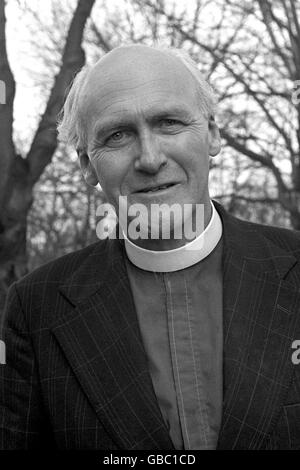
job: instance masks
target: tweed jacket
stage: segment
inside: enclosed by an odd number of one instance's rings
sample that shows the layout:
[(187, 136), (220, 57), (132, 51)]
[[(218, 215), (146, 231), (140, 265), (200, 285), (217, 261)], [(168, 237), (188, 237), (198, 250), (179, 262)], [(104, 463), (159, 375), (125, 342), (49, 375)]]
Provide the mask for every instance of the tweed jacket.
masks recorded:
[[(64, 256), (39, 268), (11, 286), (8, 295), (0, 335), (6, 346), (6, 364), (0, 365), (0, 449), (33, 449), (42, 448), (108, 450), (175, 450), (158, 405), (148, 368), (124, 260), (125, 254), (123, 240), (104, 240)], [(224, 248), (223, 253), (223, 390), (224, 394), (222, 422), (217, 449), (300, 449), (300, 365), (292, 360), (294, 340), (300, 340), (300, 232), (242, 221), (228, 214), (221, 205), (214, 201), (223, 223)]]

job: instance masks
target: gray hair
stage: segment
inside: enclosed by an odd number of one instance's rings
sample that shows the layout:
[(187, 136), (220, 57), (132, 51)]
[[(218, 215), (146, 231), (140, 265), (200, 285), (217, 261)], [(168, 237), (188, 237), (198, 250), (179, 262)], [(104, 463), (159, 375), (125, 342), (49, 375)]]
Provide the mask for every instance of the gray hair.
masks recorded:
[(73, 146), (77, 149), (84, 149), (86, 146), (86, 132), (85, 127), (81, 124), (79, 116), (80, 106), (80, 94), (87, 80), (89, 72), (92, 67), (87, 65), (85, 65), (76, 75), (68, 90), (66, 99), (63, 107), (58, 117), (58, 125), (57, 127), (59, 140)]
[[(77, 149), (87, 149), (87, 143), (86, 129), (80, 119), (80, 100), (81, 92), (88, 79), (89, 73), (94, 66), (85, 65), (76, 76), (69, 88), (67, 96), (63, 107), (60, 113), (58, 121), (58, 136), (59, 140), (73, 146)], [(216, 96), (212, 88), (208, 83), (198, 68), (196, 62), (192, 59), (188, 53), (183, 50), (176, 48), (172, 48), (157, 46), (152, 47), (157, 50), (168, 54), (179, 59), (192, 75), (196, 82), (200, 109), (207, 119), (214, 118), (217, 101)]]

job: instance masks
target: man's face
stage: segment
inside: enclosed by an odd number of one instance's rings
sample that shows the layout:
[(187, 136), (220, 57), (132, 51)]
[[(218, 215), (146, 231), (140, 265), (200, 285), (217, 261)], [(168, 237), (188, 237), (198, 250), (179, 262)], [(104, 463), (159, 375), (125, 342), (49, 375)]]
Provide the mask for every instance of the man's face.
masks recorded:
[(119, 196), (127, 196), (128, 205), (135, 203), (142, 203), (150, 209), (150, 204), (188, 204), (203, 203), (209, 208), (208, 178), (209, 168), (209, 155), (218, 153), (219, 138), (215, 130), (211, 130), (199, 107), (195, 81), (189, 72), (179, 60), (156, 50), (144, 47), (136, 48), (132, 47), (117, 50), (105, 57), (100, 66), (95, 67), (84, 90), (84, 107), (82, 111), (82, 117), (88, 133), (88, 153), (92, 168), (109, 202), (118, 208)]

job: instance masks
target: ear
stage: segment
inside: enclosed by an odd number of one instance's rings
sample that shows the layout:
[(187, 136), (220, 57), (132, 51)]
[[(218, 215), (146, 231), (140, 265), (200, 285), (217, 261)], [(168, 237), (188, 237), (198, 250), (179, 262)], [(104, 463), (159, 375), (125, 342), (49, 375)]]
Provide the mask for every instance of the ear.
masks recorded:
[(98, 184), (98, 180), (97, 175), (91, 163), (88, 155), (85, 151), (77, 150), (77, 152), (79, 159), (80, 166), (86, 183), (92, 186), (96, 186)]
[(213, 116), (212, 115), (209, 119), (209, 155), (213, 157), (217, 155), (220, 152), (221, 148), (221, 142), (220, 133)]

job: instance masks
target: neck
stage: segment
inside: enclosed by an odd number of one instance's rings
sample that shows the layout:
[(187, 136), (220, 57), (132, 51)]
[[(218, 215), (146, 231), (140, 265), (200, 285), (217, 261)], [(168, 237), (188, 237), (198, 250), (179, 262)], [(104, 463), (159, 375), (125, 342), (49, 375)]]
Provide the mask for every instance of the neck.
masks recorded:
[(202, 218), (204, 215), (204, 219), (203, 223), (197, 223), (196, 216), (200, 214), (193, 210), (190, 217), (184, 223), (193, 229), (193, 237), (186, 237), (184, 227), (182, 227), (182, 237), (179, 239), (174, 237), (175, 230), (171, 231), (169, 239), (158, 238), (160, 239), (151, 239), (150, 235), (149, 238), (145, 239), (140, 238), (132, 240), (128, 237), (129, 240), (136, 245), (142, 248), (153, 251), (166, 251), (175, 249), (185, 245), (189, 243), (199, 236), (205, 229), (209, 223), (211, 218), (212, 213), (212, 209), (210, 200), (205, 204), (203, 204), (204, 210), (202, 214)]

